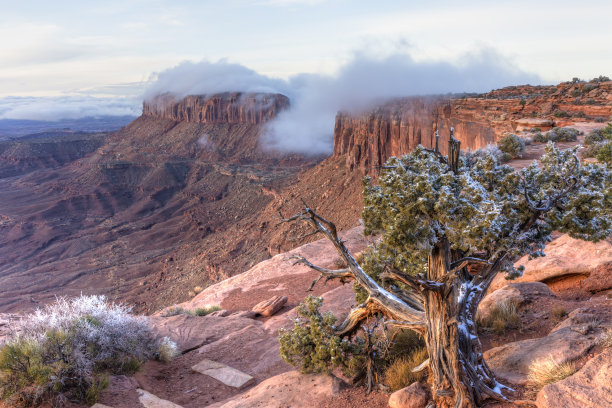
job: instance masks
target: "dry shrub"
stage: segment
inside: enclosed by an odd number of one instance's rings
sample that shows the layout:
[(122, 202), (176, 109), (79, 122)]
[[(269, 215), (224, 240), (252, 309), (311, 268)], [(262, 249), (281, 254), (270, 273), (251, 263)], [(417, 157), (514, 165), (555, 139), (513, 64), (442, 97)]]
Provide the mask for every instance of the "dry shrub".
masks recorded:
[(609, 348), (612, 347), (612, 328), (609, 328), (603, 332), (600, 342), (601, 346)]
[(564, 379), (576, 372), (576, 366), (571, 362), (558, 363), (552, 356), (547, 357), (547, 358), (533, 362), (529, 368), (529, 378), (532, 383), (539, 387), (541, 387)]
[(553, 319), (556, 321), (560, 321), (562, 319), (567, 316), (567, 312), (565, 308), (562, 306), (555, 306), (551, 311)]
[(176, 343), (169, 338), (165, 336), (160, 343), (157, 351), (155, 356), (157, 360), (164, 362), (169, 362), (171, 361), (180, 354)]
[(477, 325), (485, 330), (491, 330), (498, 334), (504, 333), (508, 329), (517, 329), (521, 327), (520, 317), (518, 311), (518, 303), (513, 300), (504, 299), (504, 300), (494, 306), (486, 317), (478, 316)]
[(384, 377), (385, 384), (388, 385), (392, 392), (404, 388), (417, 381), (425, 380), (427, 369), (416, 373), (411, 371), (416, 367), (425, 361), (428, 357), (427, 351), (424, 347), (416, 349), (411, 353), (403, 357), (398, 358), (391, 363), (389, 367), (385, 370)]
[(204, 289), (200, 286), (195, 286), (193, 289), (193, 291), (196, 295), (202, 292), (203, 290)]

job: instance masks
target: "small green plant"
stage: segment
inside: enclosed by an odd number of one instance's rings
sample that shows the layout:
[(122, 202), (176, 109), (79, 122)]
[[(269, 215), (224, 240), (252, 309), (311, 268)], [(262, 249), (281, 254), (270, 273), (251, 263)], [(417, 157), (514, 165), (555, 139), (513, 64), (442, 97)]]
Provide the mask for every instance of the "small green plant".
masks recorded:
[(549, 384), (565, 379), (576, 372), (576, 366), (571, 362), (558, 363), (551, 355), (545, 359), (536, 361), (531, 364), (529, 368), (529, 378), (532, 383), (538, 387), (542, 387)]
[(414, 350), (406, 356), (395, 359), (384, 372), (384, 381), (391, 391), (396, 391), (406, 387), (416, 381), (422, 381), (426, 376), (427, 370), (423, 370), (415, 373), (413, 370), (428, 358), (427, 350), (423, 347)]
[(209, 306), (196, 308), (193, 312), (193, 315), (198, 316), (205, 316), (213, 312), (221, 310), (221, 307), (217, 305), (211, 305)]
[(512, 300), (505, 299), (494, 306), (485, 317), (478, 315), (477, 322), (478, 327), (486, 331), (492, 331), (498, 334), (502, 334), (508, 329), (517, 329), (521, 327), (521, 323), (520, 316), (518, 312), (518, 303)]
[(281, 329), (279, 337), (280, 353), (283, 360), (300, 369), (304, 373), (331, 373), (334, 369), (339, 368), (346, 372), (359, 364), (356, 360), (363, 359), (364, 345), (362, 340), (356, 337), (354, 341), (341, 338), (334, 334), (334, 324), (336, 320), (335, 316), (330, 313), (321, 314), (319, 309), (322, 304), (322, 298), (308, 296), (297, 308), (298, 317), (295, 321), (294, 328), (290, 330)]
[[(510, 156), (510, 158), (522, 157), (522, 155), (525, 149), (525, 143), (521, 138), (514, 134), (510, 134), (501, 139), (498, 143), (498, 146), (501, 151), (502, 152)], [(502, 161), (504, 158), (502, 156)]]

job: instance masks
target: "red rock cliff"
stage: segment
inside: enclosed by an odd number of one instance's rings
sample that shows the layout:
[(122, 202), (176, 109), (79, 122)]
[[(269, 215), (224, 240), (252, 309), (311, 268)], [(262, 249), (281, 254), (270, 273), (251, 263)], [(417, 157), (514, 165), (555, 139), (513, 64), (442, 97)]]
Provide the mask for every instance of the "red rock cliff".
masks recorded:
[(446, 154), (449, 129), (455, 127), (455, 137), (462, 141), (462, 148), (476, 149), (494, 142), (497, 134), (487, 123), (476, 118), (461, 119), (457, 117), (456, 108), (449, 99), (431, 98), (405, 98), (396, 100), (363, 115), (353, 115), (342, 113), (337, 115), (334, 133), (334, 156), (346, 156), (349, 168), (358, 168), (365, 173), (376, 173), (388, 157), (402, 155), (412, 150), (417, 146), (433, 147), (435, 143), (434, 130), (436, 126), (440, 132), (439, 149)]
[(336, 118), (334, 133), (334, 157), (345, 157), (349, 168), (359, 168), (362, 172), (375, 174), (389, 156), (399, 156), (410, 151), (420, 144), (430, 148), (435, 144), (434, 131), (436, 125), (440, 132), (440, 150), (446, 154), (449, 128), (454, 126), (456, 138), (460, 140), (464, 149), (477, 149), (496, 142), (503, 134), (536, 128), (546, 131), (555, 126), (566, 126), (580, 121), (608, 120), (612, 112), (612, 82), (567, 82), (554, 86), (515, 86), (493, 91), (486, 94), (457, 98), (407, 98), (397, 99), (363, 114), (339, 113)]
[(213, 95), (190, 95), (178, 101), (172, 95), (166, 94), (157, 96), (151, 100), (143, 102), (143, 116), (149, 116), (166, 119), (208, 124), (260, 124), (272, 119), (281, 111), (289, 107), (290, 102), (286, 96), (279, 94), (222, 93)]

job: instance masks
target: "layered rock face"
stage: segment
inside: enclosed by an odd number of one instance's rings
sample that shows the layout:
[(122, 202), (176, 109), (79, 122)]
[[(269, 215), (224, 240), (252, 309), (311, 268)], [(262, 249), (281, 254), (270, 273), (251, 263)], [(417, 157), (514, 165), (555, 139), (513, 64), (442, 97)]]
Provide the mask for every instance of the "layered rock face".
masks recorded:
[(334, 133), (334, 156), (346, 158), (349, 169), (357, 168), (366, 173), (376, 174), (388, 157), (401, 155), (413, 150), (418, 144), (432, 149), (436, 144), (435, 129), (439, 131), (440, 138), (438, 142), (439, 150), (446, 155), (448, 135), (451, 127), (455, 129), (455, 137), (462, 141), (462, 148), (476, 149), (495, 142), (496, 134), (487, 122), (459, 114), (451, 100), (438, 98), (405, 98), (393, 101), (376, 109), (369, 113), (361, 115), (339, 114), (336, 118)]
[(272, 119), (281, 111), (289, 107), (289, 100), (286, 96), (279, 94), (220, 93), (211, 96), (201, 95), (191, 95), (179, 100), (169, 94), (163, 94), (143, 103), (143, 116), (180, 121), (209, 124), (261, 124)]
[(363, 172), (375, 174), (389, 156), (398, 156), (407, 153), (420, 144), (430, 148), (435, 146), (434, 129), (440, 130), (440, 151), (446, 155), (449, 127), (455, 127), (455, 137), (462, 142), (462, 148), (473, 150), (494, 143), (505, 134), (538, 128), (543, 132), (557, 126), (565, 126), (572, 123), (597, 120), (607, 121), (612, 113), (612, 82), (591, 83), (581, 82), (567, 82), (554, 86), (522, 86), (508, 87), (485, 94), (466, 97), (410, 98), (397, 99), (376, 108), (369, 112), (358, 114), (341, 113), (337, 115), (334, 132), (334, 157), (346, 157), (347, 166), (351, 169), (357, 168)]

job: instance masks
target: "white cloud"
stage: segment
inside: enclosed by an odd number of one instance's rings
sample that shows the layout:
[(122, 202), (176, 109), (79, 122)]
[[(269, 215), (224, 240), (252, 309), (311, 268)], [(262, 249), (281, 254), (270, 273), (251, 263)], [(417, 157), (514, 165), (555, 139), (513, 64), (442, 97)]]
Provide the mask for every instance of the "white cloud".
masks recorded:
[(86, 117), (115, 116), (137, 116), (141, 114), (141, 103), (139, 99), (129, 98), (98, 98), (87, 96), (65, 96), (63, 97), (46, 97), (42, 98), (24, 97), (10, 97), (0, 98), (0, 119), (23, 119), (47, 121), (55, 121), (63, 119), (76, 119)]
[(283, 93), (291, 98), (291, 108), (281, 114), (268, 126), (264, 141), (270, 149), (311, 154), (331, 153), (333, 145), (333, 131), (334, 117), (339, 110), (359, 111), (367, 109), (386, 99), (405, 96), (469, 92), (482, 92), (509, 85), (540, 82), (539, 76), (523, 72), (506, 58), (491, 49), (483, 49), (458, 58), (452, 62), (436, 60), (416, 61), (407, 53), (396, 53), (377, 58), (358, 53), (334, 75), (312, 74), (298, 74), (287, 80), (268, 77), (239, 64), (228, 63), (225, 59), (217, 62), (202, 61), (198, 63), (186, 62), (158, 74), (157, 81), (145, 92), (145, 98), (149, 99), (158, 94), (170, 93), (180, 98), (190, 94), (211, 94), (228, 91)]

